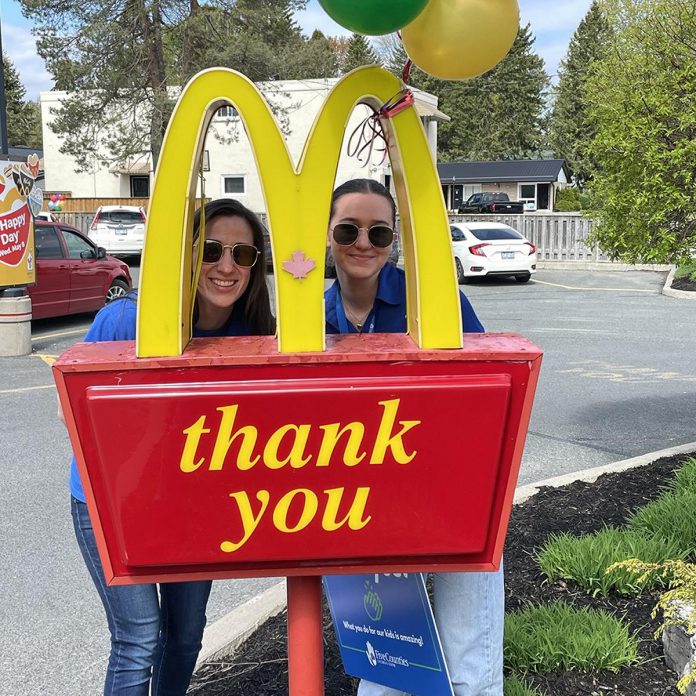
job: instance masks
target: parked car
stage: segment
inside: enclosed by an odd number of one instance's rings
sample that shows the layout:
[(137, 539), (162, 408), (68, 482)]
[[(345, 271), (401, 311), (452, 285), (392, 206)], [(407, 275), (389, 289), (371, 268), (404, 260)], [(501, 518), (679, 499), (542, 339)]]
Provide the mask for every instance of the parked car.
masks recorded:
[(33, 219), (38, 220), (52, 222), (57, 222), (58, 218), (48, 211), (41, 211), (35, 215)]
[(498, 192), (480, 192), (472, 195), (459, 209), (458, 213), (491, 214), (522, 214), (524, 211), (524, 203), (520, 201), (511, 201), (506, 193)]
[(99, 247), (75, 228), (64, 224), (35, 221), (34, 226), (36, 269), (36, 284), (27, 288), (32, 302), (32, 315), (34, 319), (39, 319), (77, 313), (97, 311), (107, 302), (126, 294), (132, 286), (132, 280), (128, 266), (120, 260), (108, 255), (103, 247)]
[(136, 206), (107, 205), (99, 207), (91, 224), (89, 232), (89, 236), (96, 245), (104, 247), (109, 254), (125, 256), (137, 254), (141, 254), (143, 248), (146, 218), (144, 208)]
[(450, 229), (458, 283), (465, 283), (473, 277), (490, 276), (514, 276), (516, 281), (527, 282), (536, 270), (536, 246), (516, 230), (506, 224), (489, 222), (469, 222), (452, 224)]

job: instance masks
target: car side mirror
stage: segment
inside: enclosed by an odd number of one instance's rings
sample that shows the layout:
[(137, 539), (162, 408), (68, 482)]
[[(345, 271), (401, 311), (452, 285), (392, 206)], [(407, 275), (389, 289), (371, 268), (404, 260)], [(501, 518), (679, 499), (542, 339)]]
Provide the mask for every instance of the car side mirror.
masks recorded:
[(94, 259), (95, 255), (94, 251), (90, 250), (85, 250), (81, 252), (80, 253), (80, 258), (84, 260)]
[(98, 247), (97, 250), (97, 257), (98, 259), (102, 259), (106, 257), (107, 253), (105, 248), (103, 247)]

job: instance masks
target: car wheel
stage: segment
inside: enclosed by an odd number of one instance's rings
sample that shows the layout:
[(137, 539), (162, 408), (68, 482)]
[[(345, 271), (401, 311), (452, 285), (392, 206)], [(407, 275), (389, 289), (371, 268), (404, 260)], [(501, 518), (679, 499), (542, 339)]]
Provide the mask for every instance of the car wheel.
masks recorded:
[(527, 282), (531, 279), (531, 274), (527, 273), (528, 274), (521, 275), (517, 275), (515, 276), (515, 280), (522, 283)]
[(458, 284), (463, 284), (467, 282), (467, 280), (464, 274), (464, 270), (462, 265), (460, 259), (455, 257), (455, 264), (457, 279)]
[(114, 300), (124, 296), (128, 293), (129, 289), (127, 282), (117, 277), (112, 283), (107, 292), (106, 297), (106, 304)]

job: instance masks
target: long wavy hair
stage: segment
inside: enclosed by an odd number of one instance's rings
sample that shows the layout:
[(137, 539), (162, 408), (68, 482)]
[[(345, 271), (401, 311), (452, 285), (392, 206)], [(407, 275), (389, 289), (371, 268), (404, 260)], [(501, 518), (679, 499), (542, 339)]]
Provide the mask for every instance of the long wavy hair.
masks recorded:
[[(242, 304), (248, 329), (252, 335), (269, 335), (275, 333), (275, 320), (271, 312), (269, 295), (266, 280), (266, 255), (263, 225), (255, 214), (238, 201), (230, 198), (224, 198), (211, 201), (205, 204), (204, 212), (206, 224), (215, 218), (221, 216), (237, 216), (243, 218), (249, 225), (252, 231), (254, 245), (260, 252), (256, 264), (251, 268), (249, 284), (237, 302)], [(195, 243), (198, 239), (200, 232), (201, 208), (195, 211), (194, 219), (193, 238)], [(196, 306), (194, 312), (194, 326), (198, 318), (198, 311)]]

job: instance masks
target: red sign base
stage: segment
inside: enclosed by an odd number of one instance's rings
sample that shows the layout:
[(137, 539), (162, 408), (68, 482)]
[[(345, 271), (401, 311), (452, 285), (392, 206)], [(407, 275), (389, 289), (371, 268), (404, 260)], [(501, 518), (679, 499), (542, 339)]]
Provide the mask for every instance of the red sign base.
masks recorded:
[(376, 334), (330, 337), (324, 353), (280, 355), (272, 337), (193, 339), (182, 357), (136, 359), (134, 342), (79, 344), (63, 354), (53, 367), (108, 581), (113, 584), (211, 578), (363, 572), (493, 569), (499, 565), (542, 353), (525, 338), (508, 334), (466, 334), (464, 350), (420, 351), (406, 335)]

